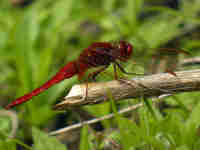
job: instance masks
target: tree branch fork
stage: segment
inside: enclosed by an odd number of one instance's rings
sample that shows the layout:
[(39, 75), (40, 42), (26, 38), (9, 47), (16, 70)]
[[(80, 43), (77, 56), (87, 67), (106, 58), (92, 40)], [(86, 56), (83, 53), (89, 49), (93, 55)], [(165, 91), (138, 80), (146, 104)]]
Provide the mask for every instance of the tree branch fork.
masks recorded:
[[(168, 73), (162, 73), (151, 75), (139, 77), (132, 78), (131, 80), (119, 79), (121, 80), (115, 80), (107, 82), (103, 82), (87, 83), (73, 86), (68, 94), (63, 101), (54, 106), (55, 109), (64, 109), (72, 107), (85, 105), (88, 104), (93, 104), (102, 103), (109, 100), (111, 98), (116, 101), (134, 98), (145, 97), (156, 97), (165, 94), (174, 94), (184, 92), (189, 92), (196, 91), (200, 90), (200, 69), (195, 69), (197, 70), (181, 71), (175, 72), (176, 76), (172, 74)], [(87, 97), (86, 94), (86, 89), (87, 91)]]

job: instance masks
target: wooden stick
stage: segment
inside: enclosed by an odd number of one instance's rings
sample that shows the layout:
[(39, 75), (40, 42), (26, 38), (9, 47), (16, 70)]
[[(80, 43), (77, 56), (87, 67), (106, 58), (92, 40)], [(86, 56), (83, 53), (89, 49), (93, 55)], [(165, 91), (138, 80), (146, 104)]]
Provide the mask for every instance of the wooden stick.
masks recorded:
[(176, 76), (169, 73), (163, 73), (152, 75), (134, 78), (131, 80), (123, 81), (125, 80), (115, 80), (107, 82), (103, 82), (89, 83), (88, 86), (88, 94), (86, 99), (85, 96), (86, 84), (74, 85), (69, 93), (61, 103), (58, 104), (53, 108), (58, 109), (64, 109), (72, 107), (85, 105), (88, 104), (95, 104), (104, 102), (110, 100), (110, 96), (115, 101), (128, 99), (132, 98), (147, 97), (154, 97), (159, 96), (163, 94), (174, 94), (183, 92), (187, 92), (196, 91), (200, 90), (200, 71), (198, 68), (197, 70), (183, 71), (175, 72)]

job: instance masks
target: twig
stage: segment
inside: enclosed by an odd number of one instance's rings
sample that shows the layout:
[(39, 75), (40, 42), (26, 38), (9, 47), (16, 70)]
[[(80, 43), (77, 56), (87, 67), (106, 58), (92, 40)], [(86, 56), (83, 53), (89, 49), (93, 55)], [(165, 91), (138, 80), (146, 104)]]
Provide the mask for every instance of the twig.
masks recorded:
[[(101, 117), (86, 121), (85, 121), (72, 125), (69, 126), (55, 131), (50, 132), (49, 135), (55, 135), (53, 136), (57, 135), (62, 134), (69, 131), (83, 127), (84, 125), (88, 125), (96, 123), (104, 120), (113, 118), (115, 115), (116, 114), (112, 113), (111, 114)], [(143, 106), (144, 104), (142, 103), (141, 103), (131, 106), (128, 107), (119, 111), (118, 114), (121, 114), (129, 112)], [(163, 95), (157, 98), (152, 99), (152, 102), (155, 102), (164, 98), (170, 95)]]
[(112, 95), (113, 99), (117, 101), (118, 100), (122, 100), (130, 98), (138, 98), (142, 96), (145, 97), (152, 97), (159, 96), (165, 94), (173, 94), (177, 93), (195, 91), (200, 90), (200, 70), (198, 69), (196, 70), (175, 72), (176, 76), (168, 73), (163, 73), (147, 76), (134, 78), (131, 80), (127, 80), (127, 82), (121, 82), (116, 80), (108, 82), (94, 83), (90, 83), (88, 86), (88, 93), (87, 98), (85, 98), (85, 93), (86, 86), (85, 84), (77, 85), (73, 86), (69, 94), (65, 98), (65, 100), (55, 106), (55, 109), (62, 109), (89, 104), (101, 103), (105, 101), (109, 100), (109, 95)]
[(196, 57), (192, 58), (184, 59), (180, 64), (180, 66), (186, 66), (199, 65), (200, 63), (200, 57)]

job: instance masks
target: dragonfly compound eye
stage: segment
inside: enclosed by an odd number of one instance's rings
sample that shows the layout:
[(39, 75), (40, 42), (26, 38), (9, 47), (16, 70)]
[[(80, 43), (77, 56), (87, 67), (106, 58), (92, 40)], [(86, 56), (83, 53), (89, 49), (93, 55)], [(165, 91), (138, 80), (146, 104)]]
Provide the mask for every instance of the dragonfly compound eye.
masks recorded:
[(133, 49), (131, 44), (128, 43), (127, 46), (127, 56), (130, 56), (132, 53), (132, 49)]
[(121, 52), (121, 56), (127, 59), (132, 53), (132, 45), (125, 41), (120, 41), (119, 48)]

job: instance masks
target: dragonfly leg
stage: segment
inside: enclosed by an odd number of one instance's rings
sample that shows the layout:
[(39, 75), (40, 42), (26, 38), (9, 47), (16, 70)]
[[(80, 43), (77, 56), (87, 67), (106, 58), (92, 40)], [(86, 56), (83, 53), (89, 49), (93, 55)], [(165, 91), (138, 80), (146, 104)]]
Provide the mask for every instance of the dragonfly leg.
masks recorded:
[[(117, 73), (117, 67), (124, 73), (129, 75), (132, 74), (130, 75), (134, 74), (134, 75), (137, 73), (130, 73), (126, 72), (123, 68), (119, 63), (115, 62), (114, 65), (114, 71), (115, 79), (126, 84), (127, 84), (131, 86), (134, 86), (130, 83), (129, 83), (127, 79), (124, 79), (120, 78), (119, 80)], [(136, 83), (137, 84), (142, 87), (144, 88), (148, 88), (142, 84)], [(141, 73), (140, 75), (142, 75)]]
[(88, 80), (90, 77), (93, 81), (97, 81), (96, 80), (97, 75), (105, 70), (108, 66), (103, 66), (105, 67), (101, 68), (98, 70), (89, 74), (86, 81), (86, 90), (85, 99), (87, 99), (88, 95)]
[[(130, 75), (134, 74), (135, 75), (145, 75), (143, 74), (139, 74), (126, 72), (124, 69), (119, 63), (115, 62), (114, 68), (116, 68), (116, 64), (118, 68), (124, 73)], [(153, 89), (150, 87), (148, 87), (143, 84), (135, 82), (134, 83), (138, 85), (139, 85), (139, 86), (144, 88), (147, 89)], [(130, 83), (125, 79), (117, 79), (117, 80), (127, 84), (131, 86), (134, 86)], [(170, 91), (162, 89), (157, 89), (160, 91), (167, 93), (172, 93)]]
[(94, 81), (96, 81), (96, 78), (98, 74), (102, 72), (106, 69), (107, 69), (108, 66), (107, 65), (105, 66), (104, 67), (99, 69), (94, 72), (93, 72), (88, 75), (88, 80), (90, 78)]
[(118, 80), (117, 69), (117, 68), (116, 64), (113, 65), (114, 69), (114, 74), (115, 80)]
[(114, 64), (116, 64), (119, 69), (125, 74), (130, 75), (145, 75), (143, 74), (131, 73), (126, 71), (118, 62), (114, 62)]

